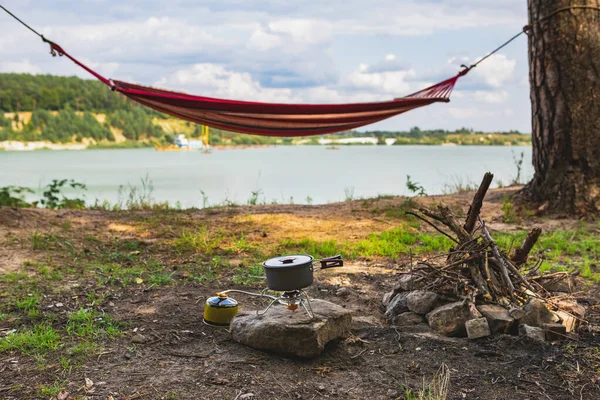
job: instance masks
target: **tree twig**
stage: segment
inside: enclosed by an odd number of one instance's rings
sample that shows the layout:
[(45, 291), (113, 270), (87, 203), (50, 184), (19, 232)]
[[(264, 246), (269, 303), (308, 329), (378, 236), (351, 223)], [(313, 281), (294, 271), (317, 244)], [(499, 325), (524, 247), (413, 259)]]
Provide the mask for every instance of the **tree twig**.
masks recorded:
[(444, 235), (453, 241), (458, 244), (460, 242), (459, 241), (445, 232), (440, 229), (434, 224), (425, 218), (421, 216), (416, 213), (409, 211), (404, 214), (414, 216), (432, 226), (435, 230)]

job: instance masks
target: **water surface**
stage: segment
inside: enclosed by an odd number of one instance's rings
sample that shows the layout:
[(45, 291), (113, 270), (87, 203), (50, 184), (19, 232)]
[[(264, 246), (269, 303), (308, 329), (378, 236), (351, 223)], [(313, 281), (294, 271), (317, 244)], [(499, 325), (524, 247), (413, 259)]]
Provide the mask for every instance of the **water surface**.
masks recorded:
[(199, 152), (158, 152), (153, 149), (15, 152), (0, 152), (0, 186), (15, 185), (32, 187), (38, 189), (53, 179), (71, 178), (87, 185), (86, 199), (88, 203), (106, 200), (112, 203), (125, 201), (126, 193), (119, 194), (119, 186), (141, 186), (141, 179), (147, 176), (153, 185), (152, 197), (154, 201), (174, 203), (179, 201), (182, 207), (203, 207), (202, 190), (211, 205), (228, 201), (246, 204), (254, 192), (259, 192), (259, 202), (318, 204), (341, 201), (347, 198), (372, 197), (383, 194), (403, 195), (410, 194), (406, 187), (407, 175), (424, 187), (428, 194), (441, 194), (457, 183), (477, 185), (486, 171), (494, 172), (496, 185), (500, 182), (507, 185), (516, 177), (517, 171), (514, 159), (524, 153), (522, 181), (528, 180), (533, 174), (531, 163), (531, 147), (483, 146), (343, 146), (338, 150), (329, 150), (322, 146), (284, 146), (270, 148), (221, 150), (206, 154)]

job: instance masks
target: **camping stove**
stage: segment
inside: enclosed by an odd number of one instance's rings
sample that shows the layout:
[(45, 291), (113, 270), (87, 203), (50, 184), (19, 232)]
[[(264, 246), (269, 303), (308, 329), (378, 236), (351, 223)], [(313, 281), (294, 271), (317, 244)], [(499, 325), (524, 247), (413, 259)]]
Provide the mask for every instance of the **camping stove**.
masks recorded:
[[(275, 303), (278, 303), (286, 306), (289, 310), (296, 311), (301, 305), (310, 318), (313, 319), (314, 315), (308, 294), (303, 290), (294, 290), (292, 291), (286, 291), (282, 292), (279, 296), (269, 296), (272, 300), (265, 309), (261, 311), (257, 311), (257, 314), (261, 315), (266, 313)], [(264, 289), (263, 294), (268, 290), (269, 289)]]

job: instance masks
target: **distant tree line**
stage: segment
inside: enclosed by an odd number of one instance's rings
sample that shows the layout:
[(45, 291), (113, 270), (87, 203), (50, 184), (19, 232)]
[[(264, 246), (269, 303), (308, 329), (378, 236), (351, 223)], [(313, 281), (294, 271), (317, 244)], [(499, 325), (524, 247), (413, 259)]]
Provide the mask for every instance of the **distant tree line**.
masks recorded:
[(476, 131), (471, 128), (464, 127), (459, 129), (453, 130), (433, 129), (435, 130), (423, 130), (418, 127), (414, 127), (407, 131), (368, 131), (364, 132), (352, 131), (345, 132), (338, 134), (338, 136), (347, 137), (352, 137), (371, 136), (379, 138), (398, 138), (398, 137), (414, 139), (421, 139), (431, 137), (443, 138), (449, 135), (481, 135), (485, 134), (508, 135), (524, 134), (516, 130), (492, 132), (486, 132)]
[(75, 77), (64, 77), (48, 75), (37, 75), (6, 73), (0, 75), (0, 112), (10, 112), (44, 110), (58, 111), (69, 107), (76, 111), (104, 112), (120, 110), (126, 107), (128, 102), (126, 98), (111, 91), (107, 86), (96, 80), (86, 80)]

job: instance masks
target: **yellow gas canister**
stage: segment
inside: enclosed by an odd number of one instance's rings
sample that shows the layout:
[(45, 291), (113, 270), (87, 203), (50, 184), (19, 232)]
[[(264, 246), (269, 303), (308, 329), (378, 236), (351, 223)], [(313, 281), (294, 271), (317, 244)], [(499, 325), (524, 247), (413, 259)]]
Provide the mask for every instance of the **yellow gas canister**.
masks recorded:
[(217, 293), (217, 295), (209, 298), (206, 300), (203, 314), (204, 320), (207, 324), (219, 326), (228, 326), (233, 318), (238, 312), (238, 302), (234, 299), (229, 297), (225, 294), (221, 293)]

